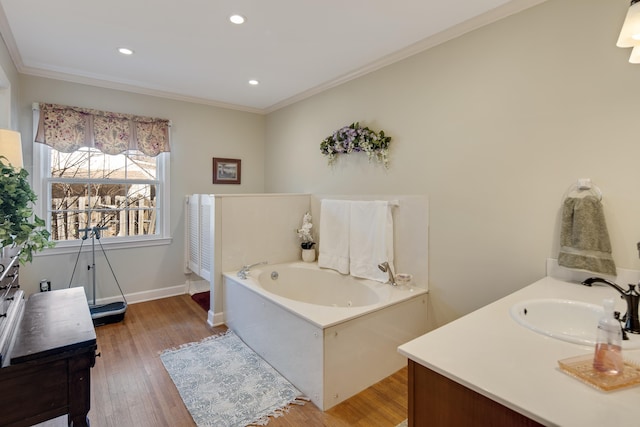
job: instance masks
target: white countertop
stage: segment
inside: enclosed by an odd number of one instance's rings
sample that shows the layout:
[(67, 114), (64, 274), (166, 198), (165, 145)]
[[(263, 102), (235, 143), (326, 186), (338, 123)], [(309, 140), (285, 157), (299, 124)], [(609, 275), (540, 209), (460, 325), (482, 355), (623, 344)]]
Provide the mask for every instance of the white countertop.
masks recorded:
[[(593, 348), (554, 339), (526, 329), (511, 318), (509, 310), (514, 303), (524, 300), (538, 298), (561, 298), (600, 304), (604, 298), (613, 298), (617, 301), (616, 310), (626, 313), (626, 305), (613, 288), (603, 285), (590, 287), (547, 277), (514, 293), (399, 347), (399, 352), (412, 360), (545, 425), (554, 426), (640, 426), (640, 386), (609, 392), (599, 391), (564, 373), (558, 368), (558, 360), (593, 353)], [(640, 350), (625, 350), (622, 355), (625, 359), (640, 361)]]

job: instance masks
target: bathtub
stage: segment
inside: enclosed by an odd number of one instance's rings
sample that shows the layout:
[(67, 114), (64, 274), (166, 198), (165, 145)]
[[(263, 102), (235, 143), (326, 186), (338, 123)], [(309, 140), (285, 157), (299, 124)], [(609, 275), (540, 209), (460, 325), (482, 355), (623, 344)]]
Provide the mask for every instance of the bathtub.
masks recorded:
[(321, 409), (326, 410), (392, 374), (406, 365), (406, 358), (397, 352), (397, 347), (427, 332), (426, 290), (418, 287), (402, 289), (386, 284), (342, 275), (332, 270), (320, 269), (316, 263), (295, 263), (267, 265), (252, 269), (245, 280), (238, 278), (236, 272), (225, 273), (223, 283), (225, 323), (248, 345), (283, 375)]

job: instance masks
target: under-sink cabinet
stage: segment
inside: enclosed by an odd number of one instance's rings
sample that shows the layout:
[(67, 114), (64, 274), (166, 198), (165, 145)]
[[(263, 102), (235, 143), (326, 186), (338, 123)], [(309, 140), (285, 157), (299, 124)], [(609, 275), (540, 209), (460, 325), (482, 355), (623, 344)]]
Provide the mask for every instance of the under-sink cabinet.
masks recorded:
[(528, 427), (541, 426), (543, 425), (492, 400), (409, 359), (408, 364), (408, 413), (409, 427), (454, 426), (497, 427)]

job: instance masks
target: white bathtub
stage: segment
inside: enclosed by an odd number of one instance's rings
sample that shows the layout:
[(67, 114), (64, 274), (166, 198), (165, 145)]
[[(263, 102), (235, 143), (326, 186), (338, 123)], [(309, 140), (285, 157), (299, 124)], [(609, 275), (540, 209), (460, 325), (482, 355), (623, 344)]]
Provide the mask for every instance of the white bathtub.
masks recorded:
[[(426, 291), (421, 288), (399, 289), (387, 284), (345, 276), (333, 271), (318, 268), (316, 263), (296, 263), (268, 265), (253, 269), (245, 280), (238, 278), (236, 272), (224, 273), (224, 308), (226, 324), (252, 348), (314, 402), (321, 410), (326, 410), (386, 377), (406, 365), (406, 358), (397, 353), (397, 347), (427, 332)], [(271, 278), (275, 271), (278, 278)]]

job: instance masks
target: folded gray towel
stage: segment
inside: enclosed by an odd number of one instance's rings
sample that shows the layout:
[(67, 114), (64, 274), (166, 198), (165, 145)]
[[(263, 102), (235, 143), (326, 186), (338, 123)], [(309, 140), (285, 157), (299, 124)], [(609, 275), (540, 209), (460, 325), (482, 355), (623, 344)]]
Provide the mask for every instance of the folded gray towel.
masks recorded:
[(570, 197), (565, 199), (563, 206), (561, 225), (560, 242), (561, 246), (558, 261), (559, 265), (566, 267), (586, 270), (602, 274), (616, 275), (616, 268), (611, 253), (612, 251), (601, 202), (597, 197), (589, 195), (581, 198)]

